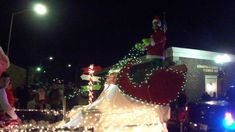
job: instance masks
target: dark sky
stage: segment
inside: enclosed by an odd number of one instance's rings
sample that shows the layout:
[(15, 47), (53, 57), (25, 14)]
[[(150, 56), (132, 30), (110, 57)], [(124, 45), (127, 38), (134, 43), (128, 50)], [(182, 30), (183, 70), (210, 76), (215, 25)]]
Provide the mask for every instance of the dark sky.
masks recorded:
[[(166, 19), (168, 27), (167, 38), (167, 48), (172, 46), (207, 50), (211, 51), (235, 53), (235, 1), (231, 0), (196, 0), (192, 1), (154, 0), (147, 0), (140, 2), (124, 0), (115, 1), (111, 0), (48, 0), (46, 3), (49, 9), (47, 16), (39, 17), (28, 11), (14, 17), (14, 23), (13, 27), (10, 51), (10, 58), (13, 63), (25, 67), (36, 65), (43, 59), (51, 55), (55, 57), (56, 65), (62, 67), (67, 63), (71, 63), (80, 67), (87, 66), (92, 63), (105, 67), (114, 64), (125, 55), (134, 44), (143, 38), (151, 35), (152, 31), (151, 26), (152, 18), (156, 15), (162, 15), (163, 12), (166, 12)], [(33, 1), (21, 0), (15, 1), (3, 0), (0, 3), (0, 44), (6, 52), (6, 47), (11, 13), (24, 9), (29, 8)]]

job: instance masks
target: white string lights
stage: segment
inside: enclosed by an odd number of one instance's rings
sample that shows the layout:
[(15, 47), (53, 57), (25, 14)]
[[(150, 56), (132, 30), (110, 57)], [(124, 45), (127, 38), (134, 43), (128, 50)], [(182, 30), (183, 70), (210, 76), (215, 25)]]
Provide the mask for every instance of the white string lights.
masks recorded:
[(89, 75), (88, 74), (89, 84), (88, 82), (89, 88), (89, 103), (90, 105), (93, 101), (92, 102), (93, 96), (93, 81), (94, 75), (93, 77), (94, 71), (94, 66), (92, 63), (89, 67), (88, 71)]
[[(148, 88), (150, 87), (149, 80), (157, 70), (164, 70), (164, 72), (169, 72), (179, 74), (177, 75), (182, 76), (184, 81), (182, 83), (180, 87), (181, 90), (177, 92), (177, 97), (173, 98), (166, 103), (155, 103), (153, 104), (164, 105), (170, 105), (168, 104), (172, 102), (177, 100), (175, 99), (178, 98), (180, 94), (184, 89), (186, 80), (186, 71), (182, 71), (172, 68), (157, 67), (150, 69), (150, 72), (146, 73), (145, 79), (142, 81), (138, 83), (133, 81), (133, 77), (130, 74), (130, 67), (134, 65), (139, 63), (131, 60), (126, 66), (123, 66), (123, 68), (120, 72), (118, 80), (119, 83), (118, 84), (120, 89), (122, 89), (122, 92), (127, 94), (129, 93), (125, 91), (124, 92), (125, 88), (121, 86), (124, 85), (129, 85), (126, 87), (133, 87), (133, 89), (144, 88)], [(122, 78), (124, 78), (125, 82), (130, 82), (130, 85), (129, 83), (125, 84), (123, 84), (123, 82)], [(135, 97), (134, 98), (138, 100), (142, 100), (142, 99)], [(133, 95), (128, 95), (131, 96)]]

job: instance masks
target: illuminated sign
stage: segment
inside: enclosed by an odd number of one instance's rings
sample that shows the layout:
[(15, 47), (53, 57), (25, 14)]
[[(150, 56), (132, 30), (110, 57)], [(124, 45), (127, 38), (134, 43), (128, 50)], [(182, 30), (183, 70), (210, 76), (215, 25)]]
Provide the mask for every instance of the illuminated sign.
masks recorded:
[(204, 73), (205, 72), (210, 72), (217, 73), (218, 71), (218, 66), (214, 66), (202, 65), (197, 65), (197, 66), (198, 69), (202, 69)]

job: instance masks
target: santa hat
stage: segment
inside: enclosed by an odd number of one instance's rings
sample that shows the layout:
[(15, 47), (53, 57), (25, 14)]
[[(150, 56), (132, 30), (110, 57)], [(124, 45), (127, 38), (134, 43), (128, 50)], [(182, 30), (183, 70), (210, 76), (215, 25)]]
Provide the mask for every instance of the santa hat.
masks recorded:
[(157, 24), (160, 28), (161, 24), (161, 21), (159, 17), (157, 16), (155, 16), (152, 22), (152, 24), (157, 23)]

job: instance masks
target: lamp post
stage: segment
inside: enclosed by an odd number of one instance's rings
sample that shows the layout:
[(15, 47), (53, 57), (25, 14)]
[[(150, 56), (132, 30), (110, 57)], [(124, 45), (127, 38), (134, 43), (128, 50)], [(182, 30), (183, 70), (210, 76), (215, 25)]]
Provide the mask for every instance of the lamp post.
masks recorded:
[[(22, 10), (17, 12), (13, 12), (11, 15), (11, 18), (9, 32), (7, 46), (7, 56), (9, 57), (10, 44), (11, 42), (12, 30), (14, 19), (15, 16), (23, 13), (29, 10), (27, 9)], [(35, 12), (40, 15), (44, 15), (47, 13), (47, 9), (46, 6), (45, 6), (42, 4), (36, 3), (38, 4), (35, 4), (33, 8), (34, 12)]]
[(216, 59), (214, 59), (216, 63), (220, 65), (220, 66), (218, 70), (218, 76), (221, 80), (221, 89), (223, 96), (224, 94), (224, 75), (225, 73), (224, 68), (224, 64), (230, 62), (231, 60), (230, 56), (226, 54), (222, 54), (224, 55), (219, 55), (214, 58)]

